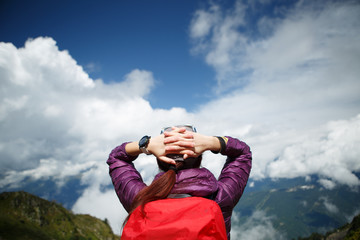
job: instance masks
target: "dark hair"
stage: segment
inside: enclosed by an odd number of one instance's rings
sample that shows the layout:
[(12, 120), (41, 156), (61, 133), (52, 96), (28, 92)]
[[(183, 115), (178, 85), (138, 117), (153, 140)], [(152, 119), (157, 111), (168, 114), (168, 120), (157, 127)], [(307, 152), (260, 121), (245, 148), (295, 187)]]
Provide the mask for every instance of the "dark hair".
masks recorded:
[(145, 204), (146, 204), (152, 201), (168, 198), (167, 197), (175, 184), (176, 180), (176, 175), (177, 171), (184, 169), (195, 168), (199, 168), (202, 160), (202, 154), (196, 158), (189, 158), (183, 161), (176, 161), (176, 168), (171, 166), (175, 166), (164, 162), (157, 159), (158, 167), (165, 172), (165, 173), (158, 178), (153, 181), (150, 185), (142, 189), (135, 197), (131, 205), (129, 213), (122, 226), (124, 226), (132, 213), (138, 206), (141, 206), (141, 211), (144, 217), (146, 215), (144, 211)]

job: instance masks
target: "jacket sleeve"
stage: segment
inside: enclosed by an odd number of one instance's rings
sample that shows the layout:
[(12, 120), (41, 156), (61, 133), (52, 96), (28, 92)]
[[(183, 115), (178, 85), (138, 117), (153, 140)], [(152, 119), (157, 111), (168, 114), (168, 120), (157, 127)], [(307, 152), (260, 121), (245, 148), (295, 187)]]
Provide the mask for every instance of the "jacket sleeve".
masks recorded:
[(222, 155), (226, 155), (227, 157), (225, 164), (218, 179), (219, 189), (215, 200), (226, 213), (230, 214), (230, 216), (224, 216), (225, 218), (231, 216), (232, 210), (238, 202), (243, 193), (248, 180), (252, 164), (252, 154), (249, 147), (246, 143), (239, 140), (235, 138), (227, 137), (228, 141), (226, 147), (226, 149), (221, 152)]
[(129, 212), (130, 207), (133, 200), (136, 195), (140, 190), (146, 186), (139, 172), (135, 168), (132, 162), (138, 157), (131, 156), (127, 154), (125, 150), (126, 142), (112, 150), (106, 163), (109, 165), (109, 173), (111, 178), (117, 195), (124, 208)]

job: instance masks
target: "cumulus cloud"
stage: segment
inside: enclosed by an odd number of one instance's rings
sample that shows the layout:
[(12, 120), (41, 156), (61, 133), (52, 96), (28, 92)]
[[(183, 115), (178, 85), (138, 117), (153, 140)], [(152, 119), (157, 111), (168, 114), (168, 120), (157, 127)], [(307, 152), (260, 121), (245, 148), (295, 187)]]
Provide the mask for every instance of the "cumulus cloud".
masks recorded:
[[(146, 97), (155, 85), (155, 79), (152, 72), (138, 69), (133, 70), (115, 82), (105, 83), (100, 79), (91, 79), (85, 71), (76, 62), (66, 50), (59, 50), (54, 39), (41, 37), (34, 39), (29, 39), (22, 48), (16, 48), (12, 43), (0, 43), (0, 77), (1, 81), (0, 110), (0, 150), (1, 172), (0, 187), (9, 189), (19, 187), (25, 179), (31, 180), (46, 179), (54, 180), (60, 189), (67, 177), (74, 176), (82, 176), (81, 181), (88, 188), (74, 205), (74, 211), (92, 214), (102, 218), (105, 214), (100, 214), (93, 205), (97, 204), (104, 199), (111, 198), (118, 204), (115, 194), (99, 190), (111, 184), (106, 163), (106, 159), (112, 148), (125, 141), (137, 140), (145, 133), (152, 135), (159, 134), (161, 127), (186, 122), (193, 122), (193, 114), (189, 113), (184, 109), (176, 108), (165, 110), (152, 108)], [(140, 157), (137, 163), (147, 182), (156, 172), (155, 164), (145, 157)], [(116, 218), (109, 217), (113, 226), (121, 222)], [(96, 195), (99, 200), (91, 200)], [(150, 118), (154, 121), (142, 121)], [(142, 167), (148, 171), (142, 171)]]
[[(133, 126), (134, 119), (145, 116), (152, 111), (150, 104), (144, 98), (154, 85), (154, 78), (151, 72), (136, 69), (131, 72), (119, 83), (106, 84), (100, 79), (92, 80), (66, 51), (60, 51), (52, 38), (39, 38), (27, 41), (23, 48), (17, 49), (10, 43), (0, 43), (1, 104), (0, 108), (1, 118), (0, 155), (3, 169), (22, 170), (39, 166), (41, 158), (44, 161), (51, 160), (63, 162), (70, 161), (74, 163), (83, 162), (97, 161), (105, 149), (106, 143), (118, 140), (119, 136), (124, 137), (128, 134), (133, 132), (129, 126)], [(99, 147), (100, 139), (103, 145)]]
[(294, 144), (285, 148), (277, 160), (270, 163), (268, 167), (270, 176), (275, 177), (296, 177), (316, 174), (325, 177), (319, 181), (325, 187), (330, 189), (334, 187), (334, 183), (329, 180), (331, 180), (351, 186), (360, 186), (360, 181), (352, 171), (360, 172), (360, 166), (359, 161), (360, 151), (358, 147), (360, 143), (360, 114), (356, 117), (349, 120), (330, 122), (325, 130), (324, 135), (320, 135), (316, 137), (309, 135), (306, 141)]

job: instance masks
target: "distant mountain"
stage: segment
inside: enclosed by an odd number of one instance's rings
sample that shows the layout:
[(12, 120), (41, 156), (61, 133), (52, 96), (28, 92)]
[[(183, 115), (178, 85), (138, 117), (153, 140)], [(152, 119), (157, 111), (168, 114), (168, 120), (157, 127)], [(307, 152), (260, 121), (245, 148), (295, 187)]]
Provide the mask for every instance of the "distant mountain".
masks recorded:
[[(59, 184), (59, 179), (54, 178), (50, 177), (46, 179), (33, 179), (28, 177), (16, 184), (11, 184), (0, 186), (0, 192), (9, 192), (24, 191), (50, 201), (55, 201), (59, 203), (67, 209), (71, 209), (75, 203), (77, 199), (81, 196), (83, 192), (88, 186), (81, 182), (81, 175), (80, 175), (63, 178), (61, 184)], [(0, 174), (0, 179), (5, 177)], [(111, 183), (110, 180), (109, 178), (109, 183)]]
[(78, 215), (74, 214), (57, 203), (48, 201), (25, 192), (4, 192), (0, 194), (0, 239), (5, 240), (15, 240), (19, 239), (23, 240), (32, 239), (41, 240), (56, 239), (73, 240), (93, 240), (97, 239), (110, 240), (119, 239), (119, 236), (114, 235), (106, 219), (103, 221), (88, 215)]
[(276, 181), (269, 179), (254, 182), (254, 187), (247, 186), (243, 195), (236, 207), (235, 211), (240, 218), (234, 220), (232, 225), (242, 226), (256, 211), (263, 211), (271, 220), (272, 226), (287, 239), (295, 239), (308, 236), (313, 232), (317, 232), (323, 234), (332, 229), (337, 228), (351, 221), (354, 216), (359, 213), (360, 207), (360, 188), (352, 189), (346, 186), (338, 186), (330, 190), (322, 187), (318, 182), (317, 176), (312, 176), (310, 181), (303, 178), (283, 179)]
[(341, 227), (324, 234), (315, 233), (311, 234), (311, 236), (303, 238), (298, 238), (298, 240), (359, 240), (360, 238), (360, 215), (357, 215), (352, 221), (352, 222), (345, 225)]
[[(360, 187), (350, 188), (344, 185), (338, 185), (332, 189), (325, 189), (319, 182), (319, 178), (314, 175), (307, 178), (279, 179), (275, 180), (269, 178), (258, 181), (250, 180), (241, 199), (234, 209), (235, 213), (232, 219), (232, 233), (237, 229), (244, 230), (254, 227), (258, 224), (270, 224), (276, 232), (282, 235), (284, 239), (296, 239), (299, 237), (306, 237), (315, 232), (322, 234), (339, 227), (351, 221), (354, 216), (360, 213)], [(0, 192), (9, 191), (25, 191), (48, 200), (57, 202), (68, 209), (71, 209), (76, 201), (82, 194), (84, 190), (88, 187), (81, 182), (81, 176), (75, 176), (64, 180), (61, 186), (57, 185), (56, 179), (36, 180), (28, 179), (17, 186), (4, 186), (0, 188)], [(267, 218), (266, 222), (259, 220), (259, 211)], [(104, 189), (114, 189), (110, 182)], [(263, 239), (278, 239), (271, 236), (262, 238)], [(360, 178), (360, 174), (356, 173), (358, 178)], [(231, 239), (237, 239), (236, 236)]]

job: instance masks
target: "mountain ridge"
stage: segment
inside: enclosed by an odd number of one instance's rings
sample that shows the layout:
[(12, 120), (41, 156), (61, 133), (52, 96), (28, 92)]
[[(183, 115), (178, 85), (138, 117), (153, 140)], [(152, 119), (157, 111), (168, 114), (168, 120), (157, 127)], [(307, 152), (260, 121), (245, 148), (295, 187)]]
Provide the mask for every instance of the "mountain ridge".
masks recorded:
[[(360, 186), (352, 187), (338, 184), (331, 189), (326, 189), (320, 182), (321, 177), (312, 174), (311, 176), (288, 179), (281, 178), (277, 179), (266, 178), (259, 180), (250, 179), (248, 184), (239, 202), (234, 209), (234, 216), (232, 220), (233, 229), (244, 229), (250, 221), (256, 220), (249, 225), (255, 229), (258, 226), (272, 226), (276, 232), (288, 239), (310, 236), (314, 231), (324, 235), (326, 232), (339, 227), (351, 221), (354, 216), (360, 213)], [(27, 181), (18, 185), (17, 187), (3, 186), (0, 188), (0, 192), (11, 191), (25, 191), (48, 200), (57, 202), (68, 209), (72, 209), (73, 205), (88, 186), (82, 184), (80, 175), (76, 177), (69, 178), (59, 187), (55, 179), (41, 179), (34, 181)], [(266, 222), (257, 220), (257, 215), (259, 210), (264, 216), (269, 218)], [(102, 191), (114, 189), (110, 181), (109, 185), (104, 185)], [(360, 173), (356, 172), (356, 176), (360, 178)]]
[(61, 205), (53, 201), (49, 201), (23, 191), (17, 192), (4, 192), (0, 194), (0, 239), (4, 240), (29, 239), (54, 239), (85, 240), (96, 239), (111, 240), (118, 239), (121, 237), (114, 234), (106, 219), (103, 221), (92, 216), (84, 214), (75, 214), (65, 208)]
[(334, 230), (330, 231), (325, 234), (313, 233), (308, 237), (304, 237), (304, 238), (299, 237), (297, 240), (359, 240), (360, 238), (360, 215), (356, 215), (350, 223), (348, 223), (341, 227)]
[[(79, 240), (100, 239), (109, 240), (118, 239), (121, 237), (114, 234), (106, 219), (101, 220), (86, 214), (74, 214), (55, 201), (49, 201), (23, 191), (17, 192), (4, 192), (0, 194), (0, 239), (4, 240), (31, 239), (60, 239)], [(339, 228), (323, 233), (319, 233), (315, 232), (311, 234), (306, 233), (305, 236), (299, 236), (296, 238), (288, 236), (287, 239), (308, 240), (360, 240), (360, 215), (356, 215), (351, 222), (344, 225)], [(282, 192), (295, 192), (293, 191), (286, 191), (282, 188)], [(297, 189), (304, 189), (300, 187)]]

